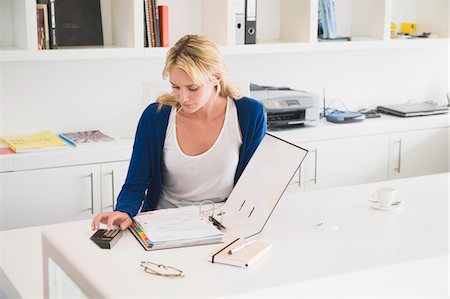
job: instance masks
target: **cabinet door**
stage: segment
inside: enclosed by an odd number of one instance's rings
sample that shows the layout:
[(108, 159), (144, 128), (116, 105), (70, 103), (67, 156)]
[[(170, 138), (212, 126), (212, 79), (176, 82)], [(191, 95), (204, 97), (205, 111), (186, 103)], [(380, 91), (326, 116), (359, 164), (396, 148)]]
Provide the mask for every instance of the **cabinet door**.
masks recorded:
[(129, 165), (129, 161), (123, 161), (119, 162), (103, 163), (101, 166), (101, 192), (100, 211), (109, 211), (113, 210), (116, 204), (117, 197), (125, 181)]
[(309, 143), (306, 147), (309, 151), (304, 165), (305, 169), (304, 182), (305, 190), (312, 190), (372, 182), (386, 180), (387, 176), (389, 135), (380, 135), (361, 137), (347, 138)]
[(431, 174), (449, 171), (449, 154), (448, 150), (449, 132), (449, 128), (436, 129), (400, 133), (391, 135), (389, 173), (389, 179), (408, 177)]
[(0, 226), (2, 230), (29, 226), (42, 225), (89, 218), (98, 212), (98, 203), (100, 196), (99, 174), (100, 170), (100, 165), (89, 165), (85, 166), (66, 167), (47, 169), (4, 173), (0, 174), (0, 196), (2, 208), (0, 210)]

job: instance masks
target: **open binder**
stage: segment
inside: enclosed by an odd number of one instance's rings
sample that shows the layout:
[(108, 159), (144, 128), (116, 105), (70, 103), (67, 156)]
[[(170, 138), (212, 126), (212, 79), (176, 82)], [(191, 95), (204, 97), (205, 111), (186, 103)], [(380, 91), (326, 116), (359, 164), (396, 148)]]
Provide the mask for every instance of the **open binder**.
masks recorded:
[[(212, 223), (204, 222), (204, 226), (199, 225), (196, 229), (202, 230), (201, 234), (195, 235), (195, 231), (183, 231), (176, 219), (171, 223), (165, 223), (170, 226), (166, 228), (174, 230), (174, 236), (171, 240), (166, 239), (158, 244), (152, 240), (150, 229), (142, 227), (145, 220), (145, 215), (166, 214), (172, 217), (174, 213), (182, 213), (184, 208), (179, 208), (153, 211), (137, 215), (130, 230), (146, 250), (190, 246), (223, 242), (224, 238), (229, 239), (235, 238), (244, 239), (254, 236), (261, 232), (267, 223), (275, 208), (288, 186), (291, 180), (307, 154), (307, 150), (267, 133), (246, 167), (241, 176), (224, 205), (220, 207), (223, 215), (221, 224), (225, 227), (225, 231), (221, 232)], [(193, 221), (201, 218), (197, 207), (186, 207), (192, 209), (190, 218), (185, 220)], [(186, 234), (186, 238), (181, 238), (180, 234)], [(153, 230), (153, 234), (158, 234), (157, 230)]]
[(257, 150), (243, 172), (239, 180), (222, 208), (224, 212), (224, 218), (222, 224), (226, 227), (228, 232), (239, 238), (249, 238), (261, 232), (267, 223), (275, 208), (307, 154), (307, 150), (267, 133)]

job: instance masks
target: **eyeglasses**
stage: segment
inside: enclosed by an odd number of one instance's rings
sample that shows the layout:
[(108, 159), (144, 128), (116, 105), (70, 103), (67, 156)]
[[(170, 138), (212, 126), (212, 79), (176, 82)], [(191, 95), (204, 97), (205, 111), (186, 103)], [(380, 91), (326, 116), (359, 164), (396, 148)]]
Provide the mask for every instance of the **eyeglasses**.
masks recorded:
[(219, 208), (218, 208), (216, 204), (213, 202), (209, 200), (205, 200), (200, 203), (199, 208), (199, 213), (201, 218), (206, 219), (207, 219), (215, 225), (218, 229), (223, 231), (227, 229), (222, 225), (223, 217), (223, 215), (226, 213)]
[(140, 266), (144, 268), (144, 271), (150, 274), (166, 277), (184, 277), (184, 275), (183, 271), (178, 269), (174, 267), (161, 264), (154, 263), (149, 261), (140, 261)]

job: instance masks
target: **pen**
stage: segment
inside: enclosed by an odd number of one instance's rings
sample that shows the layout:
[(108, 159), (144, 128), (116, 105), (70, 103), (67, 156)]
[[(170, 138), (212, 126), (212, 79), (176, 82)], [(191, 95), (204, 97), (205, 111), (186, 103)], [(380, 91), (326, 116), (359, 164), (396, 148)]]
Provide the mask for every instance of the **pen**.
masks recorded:
[(230, 255), (235, 253), (241, 250), (254, 243), (257, 240), (252, 240), (237, 247), (229, 250), (228, 253), (229, 255), (230, 253)]
[(227, 229), (218, 221), (213, 217), (211, 216), (209, 216), (209, 219), (213, 224), (215, 226), (220, 230), (222, 231)]

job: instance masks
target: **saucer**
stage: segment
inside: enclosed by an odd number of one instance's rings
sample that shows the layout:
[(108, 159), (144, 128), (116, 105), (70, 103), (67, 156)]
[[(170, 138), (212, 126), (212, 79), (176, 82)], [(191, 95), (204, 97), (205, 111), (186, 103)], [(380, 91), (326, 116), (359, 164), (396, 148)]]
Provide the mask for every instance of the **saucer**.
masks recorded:
[(391, 206), (386, 207), (382, 207), (377, 201), (369, 200), (369, 204), (374, 208), (380, 210), (394, 210), (402, 206), (402, 201), (394, 201), (391, 205)]

